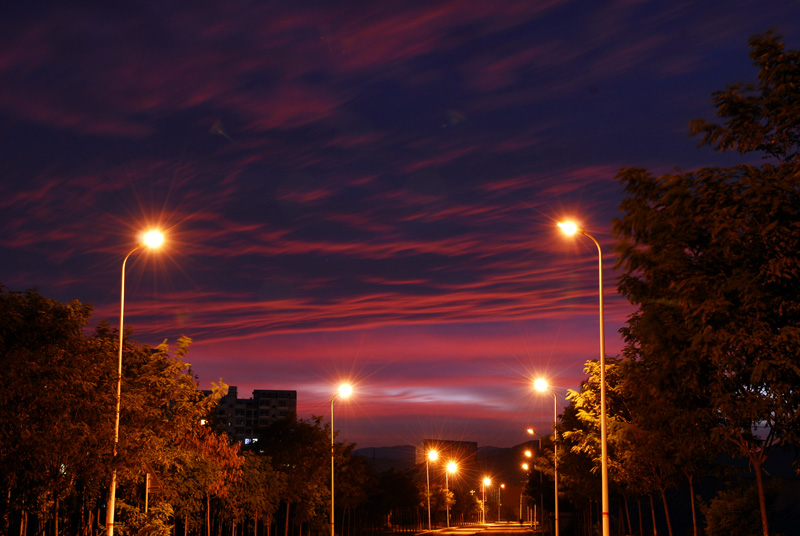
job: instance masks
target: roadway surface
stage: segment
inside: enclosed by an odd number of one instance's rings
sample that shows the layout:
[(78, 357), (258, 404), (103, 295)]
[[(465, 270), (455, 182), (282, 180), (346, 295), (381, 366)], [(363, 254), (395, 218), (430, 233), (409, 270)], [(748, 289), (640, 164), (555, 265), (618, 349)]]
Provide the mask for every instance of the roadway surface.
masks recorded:
[(437, 529), (417, 533), (421, 536), (423, 535), (438, 536), (470, 536), (478, 534), (482, 536), (524, 536), (538, 534), (542, 534), (539, 532), (534, 532), (530, 525), (521, 525), (515, 522), (501, 522), (497, 523), (488, 523), (484, 525), (479, 524)]

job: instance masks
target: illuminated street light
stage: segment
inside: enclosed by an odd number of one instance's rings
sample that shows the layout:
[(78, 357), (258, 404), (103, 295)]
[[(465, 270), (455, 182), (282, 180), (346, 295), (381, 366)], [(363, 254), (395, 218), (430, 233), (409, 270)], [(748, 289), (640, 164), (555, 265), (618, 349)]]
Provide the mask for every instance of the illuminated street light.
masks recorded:
[(113, 536), (114, 528), (114, 517), (117, 473), (116, 466), (116, 460), (119, 437), (120, 406), (121, 398), (122, 363), (123, 347), (124, 307), (125, 283), (125, 271), (127, 260), (133, 253), (142, 248), (154, 249), (160, 247), (164, 241), (163, 234), (157, 231), (150, 231), (144, 234), (138, 245), (125, 256), (122, 264), (121, 277), (120, 312), (118, 367), (116, 397), (114, 437), (113, 448), (112, 473), (107, 504), (106, 520), (107, 536)]
[(486, 486), (491, 485), (491, 480), (489, 477), (485, 477), (482, 481), (482, 495), (481, 516), (482, 520), (481, 523), (485, 525), (485, 507), (486, 495), (485, 490)]
[(431, 531), (431, 517), (430, 494), (429, 462), (438, 460), (438, 452), (435, 450), (430, 450), (427, 455), (426, 460), (426, 469), (427, 491), (428, 522), (428, 530)]
[(555, 536), (559, 536), (559, 514), (558, 491), (558, 473), (557, 469), (558, 465), (557, 442), (557, 396), (553, 390), (549, 388), (547, 381), (541, 378), (537, 378), (534, 382), (535, 389), (540, 392), (545, 392), (549, 391), (554, 396), (554, 421), (553, 425), (554, 431), (553, 441), (554, 459), (554, 483), (555, 503), (554, 514)]
[(446, 472), (446, 498), (445, 502), (446, 506), (446, 512), (447, 528), (451, 527), (450, 526), (449, 507), (449, 474), (455, 474), (458, 468), (456, 462), (452, 461), (447, 463)]
[[(538, 470), (540, 478), (540, 500), (539, 505), (541, 513), (542, 519), (542, 526), (543, 524), (543, 518), (544, 512), (543, 497), (542, 472)], [(536, 432), (533, 428), (528, 428), (526, 432), (530, 435), (537, 435)], [(541, 435), (538, 435), (539, 449), (539, 453), (543, 452), (542, 451)], [(528, 457), (531, 457), (532, 453), (526, 450), (524, 454)], [(534, 519), (536, 513), (534, 509)]]
[(606, 401), (606, 378), (605, 355), (604, 318), (603, 293), (602, 256), (602, 250), (598, 241), (575, 223), (569, 221), (557, 222), (563, 233), (569, 235), (580, 234), (587, 237), (596, 245), (598, 252), (599, 298), (600, 357), (600, 403), (601, 451), (602, 519), (602, 536), (610, 536), (609, 503), (608, 472)]
[(349, 384), (345, 383), (339, 386), (339, 388), (337, 393), (331, 398), (331, 482), (331, 498), (330, 521), (330, 527), (331, 529), (330, 536), (335, 536), (334, 527), (335, 516), (334, 513), (334, 446), (334, 400), (339, 396), (342, 398), (348, 398), (352, 393), (352, 388)]
[(503, 483), (499, 486), (498, 493), (498, 513), (497, 520), (498, 524), (500, 521), (501, 503), (502, 505), (501, 496), (501, 491), (505, 488), (505, 484)]

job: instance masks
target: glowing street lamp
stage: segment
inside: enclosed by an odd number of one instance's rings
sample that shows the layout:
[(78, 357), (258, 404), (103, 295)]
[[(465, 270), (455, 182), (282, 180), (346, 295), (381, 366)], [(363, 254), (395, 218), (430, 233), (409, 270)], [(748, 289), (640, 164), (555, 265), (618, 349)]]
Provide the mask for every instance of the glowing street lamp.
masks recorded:
[(482, 484), (482, 495), (481, 516), (482, 520), (481, 523), (485, 525), (485, 505), (486, 495), (485, 490), (486, 486), (491, 485), (491, 479), (488, 477), (484, 477)]
[(554, 460), (554, 483), (555, 503), (554, 514), (555, 536), (559, 536), (559, 515), (558, 492), (558, 476), (557, 467), (558, 463), (557, 444), (557, 396), (553, 390), (549, 388), (547, 381), (541, 378), (539, 378), (534, 381), (534, 388), (540, 392), (545, 392), (549, 391), (554, 396), (554, 434), (553, 438)]
[(502, 504), (501, 499), (501, 491), (506, 488), (505, 487), (505, 483), (501, 483), (499, 488), (498, 491), (498, 514), (497, 519), (498, 523), (500, 522), (501, 504)]
[(429, 450), (426, 457), (426, 469), (427, 491), (427, 498), (428, 520), (428, 530), (431, 531), (431, 517), (430, 494), (429, 462), (438, 460), (438, 452), (435, 450)]
[(457, 471), (457, 464), (453, 461), (449, 461), (446, 467), (446, 498), (445, 502), (446, 506), (446, 513), (447, 527), (450, 528), (449, 503), (449, 474), (455, 474)]
[(600, 357), (600, 402), (601, 450), (602, 514), (602, 536), (610, 536), (609, 505), (608, 467), (606, 407), (606, 377), (605, 354), (604, 319), (602, 261), (602, 250), (598, 241), (575, 223), (570, 221), (557, 222), (560, 229), (567, 235), (580, 234), (587, 237), (596, 245), (598, 252), (599, 296)]
[(334, 446), (334, 400), (339, 396), (342, 398), (348, 398), (352, 393), (352, 387), (346, 383), (341, 385), (340, 386), (338, 392), (331, 398), (331, 480), (331, 497), (330, 520), (331, 536), (335, 536), (334, 527), (335, 514), (334, 513), (334, 459), (335, 455)]
[[(543, 524), (543, 518), (544, 512), (543, 499), (542, 472), (538, 470), (540, 477), (540, 502), (539, 504), (541, 512), (542, 520), (542, 526)], [(537, 435), (535, 430), (532, 428), (528, 428), (526, 432), (530, 435)], [(542, 453), (541, 435), (538, 435), (539, 448), (539, 452)], [(526, 449), (525, 454), (529, 459), (532, 455), (532, 452)], [(534, 508), (534, 519), (536, 512)]]
[(116, 460), (119, 437), (120, 408), (121, 394), (123, 342), (124, 310), (125, 280), (125, 271), (127, 260), (133, 253), (142, 248), (156, 249), (162, 245), (164, 241), (163, 234), (157, 231), (149, 231), (143, 235), (138, 245), (125, 256), (122, 264), (121, 277), (120, 317), (117, 384), (116, 394), (115, 423), (113, 449), (112, 472), (107, 505), (106, 518), (107, 536), (113, 536), (114, 528), (114, 517), (117, 473), (116, 466)]

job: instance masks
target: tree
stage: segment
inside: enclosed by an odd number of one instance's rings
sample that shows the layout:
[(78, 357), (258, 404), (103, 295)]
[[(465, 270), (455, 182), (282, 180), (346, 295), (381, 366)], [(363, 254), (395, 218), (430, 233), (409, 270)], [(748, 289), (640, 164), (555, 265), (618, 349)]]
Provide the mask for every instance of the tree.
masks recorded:
[(378, 526), (384, 526), (391, 530), (396, 532), (398, 527), (413, 526), (417, 519), (417, 507), (422, 501), (422, 495), (416, 483), (415, 469), (400, 471), (393, 468), (378, 475), (372, 490), (368, 495), (368, 510), (372, 512), (381, 520)]
[(0, 464), (3, 489), (8, 490), (3, 532), (8, 533), (12, 513), (19, 513), (23, 532), (28, 511), (41, 512), (58, 535), (60, 503), (69, 494), (79, 493), (89, 510), (93, 508), (104, 474), (102, 468), (108, 465), (112, 435), (110, 419), (113, 406), (112, 363), (102, 346), (84, 336), (83, 331), (89, 320), (91, 308), (76, 301), (64, 304), (43, 297), (36, 291), (12, 292), (0, 285), (0, 380), (4, 388), (0, 391)]
[(717, 125), (700, 119), (690, 122), (690, 133), (703, 135), (701, 145), (711, 145), (718, 151), (735, 150), (741, 153), (760, 152), (784, 162), (794, 162), (800, 153), (800, 124), (797, 120), (800, 115), (800, 93), (798, 86), (800, 79), (800, 51), (786, 51), (784, 45), (775, 34), (756, 35), (750, 39), (750, 56), (755, 66), (759, 68), (758, 84), (737, 84), (728, 86), (726, 90), (713, 93), (713, 101), (717, 109), (718, 117), (725, 119), (724, 125)]
[(626, 350), (648, 366), (653, 384), (667, 388), (670, 373), (695, 410), (702, 410), (718, 436), (749, 461), (756, 476), (763, 535), (769, 534), (762, 465), (778, 442), (799, 444), (800, 370), (795, 361), (800, 351), (800, 260), (795, 252), (800, 251), (800, 169), (798, 161), (800, 54), (786, 51), (772, 34), (751, 38), (751, 56), (759, 70), (759, 85), (733, 86), (714, 95), (718, 115), (726, 119), (724, 126), (694, 120), (691, 132), (705, 134), (702, 142), (721, 150), (736, 149), (742, 153), (759, 152), (778, 161), (755, 166), (743, 164), (728, 168), (709, 168), (655, 177), (643, 169), (623, 169), (618, 176), (627, 194), (621, 205), (622, 216), (613, 224), (620, 267), (624, 269), (618, 288), (638, 308), (625, 331)]
[(259, 519), (271, 523), (280, 501), (283, 492), (284, 476), (274, 470), (268, 457), (249, 451), (245, 451), (241, 471), (236, 479), (232, 482), (228, 493), (221, 500), (221, 510), (227, 513), (230, 521), (234, 526), (246, 520), (248, 515), (252, 516), (254, 528), (257, 534)]
[[(0, 481), (4, 487), (0, 533), (27, 533), (28, 518), (35, 524), (31, 532), (58, 535), (64, 528), (72, 534), (91, 534), (98, 520), (94, 515), (103, 504), (111, 468), (118, 334), (102, 322), (93, 336), (86, 335), (91, 309), (77, 301), (64, 304), (43, 297), (35, 291), (11, 292), (0, 285), (0, 379), (4, 387), (0, 394)], [(118, 463), (121, 530), (167, 532), (174, 505), (193, 495), (192, 480), (203, 471), (181, 471), (189, 467), (209, 466), (217, 471), (217, 477), (196, 484), (207, 484), (212, 493), (222, 492), (241, 461), (227, 439), (214, 436), (200, 423), (221, 393), (206, 396), (199, 391), (184, 359), (190, 340), (182, 337), (173, 356), (166, 342), (155, 349), (134, 343), (127, 336), (124, 340), (122, 409)], [(146, 516), (141, 513), (143, 475), (155, 469), (165, 487)]]
[(283, 501), (285, 505), (285, 520), (284, 535), (289, 536), (289, 523), (291, 508), (295, 507), (294, 523), (309, 523), (319, 531), (324, 529), (328, 522), (325, 513), (329, 510), (330, 492), (328, 485), (330, 481), (330, 462), (331, 450), (328, 427), (322, 425), (322, 417), (313, 417), (309, 420), (298, 419), (293, 415), (288, 418), (277, 420), (259, 431), (258, 440), (255, 444), (260, 452), (270, 458), (273, 468), (284, 476)]

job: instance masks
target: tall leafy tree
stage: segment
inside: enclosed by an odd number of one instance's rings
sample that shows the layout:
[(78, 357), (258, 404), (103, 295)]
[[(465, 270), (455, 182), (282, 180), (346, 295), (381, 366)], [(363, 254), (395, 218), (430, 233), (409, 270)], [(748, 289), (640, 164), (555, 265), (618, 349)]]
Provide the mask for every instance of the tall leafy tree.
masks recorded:
[(9, 524), (13, 512), (39, 511), (44, 513), (56, 534), (59, 530), (59, 503), (69, 494), (81, 492), (85, 507), (92, 508), (95, 504), (91, 497), (99, 490), (103, 477), (102, 467), (107, 464), (112, 435), (110, 408), (113, 408), (112, 363), (102, 346), (85, 337), (83, 331), (89, 320), (91, 308), (76, 301), (65, 304), (43, 297), (37, 291), (13, 292), (0, 285), (0, 378), (3, 388), (0, 393), (0, 480), (6, 493), (4, 523)]
[(290, 515), (294, 506), (294, 524), (309, 523), (321, 531), (327, 524), (330, 499), (330, 461), (331, 451), (329, 429), (322, 421), (322, 417), (313, 417), (309, 420), (297, 419), (295, 414), (288, 418), (277, 420), (260, 430), (259, 439), (255, 444), (259, 452), (269, 457), (274, 469), (283, 475), (285, 482), (283, 489), (282, 503), (285, 507), (284, 530), (285, 536), (289, 535)]
[(625, 333), (628, 352), (648, 365), (653, 383), (667, 390), (674, 387), (689, 399), (693, 408), (702, 408), (718, 435), (751, 464), (756, 477), (763, 535), (769, 534), (762, 466), (777, 442), (799, 443), (800, 371), (796, 359), (800, 351), (800, 201), (800, 170), (797, 157), (800, 111), (800, 52), (786, 51), (777, 37), (768, 35), (751, 38), (751, 57), (759, 71), (757, 84), (737, 84), (713, 95), (722, 126), (699, 120), (692, 123), (692, 132), (703, 135), (702, 143), (723, 150), (760, 153), (768, 160), (758, 166), (743, 164), (727, 168), (706, 168), (691, 172), (655, 176), (642, 169), (623, 169), (618, 176), (627, 194), (621, 205), (622, 215), (615, 223), (616, 248), (623, 271), (618, 290), (638, 307)]
[[(37, 291), (11, 292), (0, 285), (0, 379), (5, 387), (0, 393), (0, 480), (4, 489), (0, 533), (27, 533), (26, 520), (30, 517), (39, 533), (58, 535), (63, 529), (72, 534), (91, 533), (98, 520), (93, 515), (104, 502), (112, 460), (113, 419), (118, 336), (107, 324), (101, 324), (93, 336), (85, 333), (92, 308), (75, 301), (66, 304), (42, 297)], [(180, 505), (180, 497), (189, 497), (205, 483), (212, 494), (223, 491), (241, 463), (237, 452), (226, 439), (214, 436), (200, 423), (220, 393), (207, 397), (199, 391), (184, 359), (190, 340), (180, 339), (174, 354), (165, 343), (156, 348), (136, 344), (126, 337), (124, 345), (123, 396), (119, 455), (113, 461), (118, 463), (121, 530), (168, 530), (173, 504)], [(155, 468), (164, 487), (147, 517), (140, 513), (145, 472)], [(190, 469), (212, 464), (217, 478), (192, 482), (191, 478), (201, 473)]]

